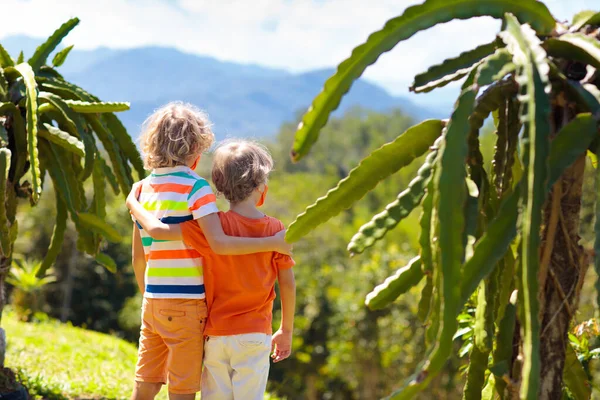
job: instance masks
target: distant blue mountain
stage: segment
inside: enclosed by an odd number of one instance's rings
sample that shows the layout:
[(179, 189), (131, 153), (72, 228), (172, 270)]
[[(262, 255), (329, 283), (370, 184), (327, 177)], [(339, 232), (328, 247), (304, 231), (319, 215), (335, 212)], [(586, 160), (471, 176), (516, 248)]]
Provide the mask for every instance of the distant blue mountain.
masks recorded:
[[(274, 135), (282, 123), (294, 120), (299, 111), (305, 111), (311, 101), (321, 90), (325, 81), (333, 73), (333, 69), (318, 70), (300, 74), (293, 74), (287, 71), (259, 66), (220, 61), (210, 57), (188, 54), (172, 48), (154, 47), (144, 47), (125, 50), (118, 50), (103, 48), (83, 51), (73, 50), (59, 71), (67, 78), (104, 100), (131, 102), (131, 111), (119, 114), (131, 134), (136, 137), (144, 120), (154, 109), (167, 102), (177, 100), (190, 102), (207, 111), (214, 124), (213, 128), (218, 138), (229, 136), (250, 136), (261, 137)], [(338, 110), (338, 115), (354, 105), (381, 112), (397, 107), (417, 119), (440, 117), (440, 113), (420, 107), (405, 98), (392, 96), (379, 86), (362, 79), (355, 83)], [(41, 40), (22, 36), (11, 36), (0, 41), (14, 58), (22, 48), (27, 60)]]

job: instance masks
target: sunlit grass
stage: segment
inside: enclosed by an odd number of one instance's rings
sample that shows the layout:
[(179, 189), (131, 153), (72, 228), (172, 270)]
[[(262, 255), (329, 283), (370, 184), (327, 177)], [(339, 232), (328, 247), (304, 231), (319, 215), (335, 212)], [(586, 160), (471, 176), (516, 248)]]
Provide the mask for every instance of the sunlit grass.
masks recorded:
[[(6, 331), (8, 342), (6, 366), (16, 371), (34, 398), (51, 400), (76, 399), (127, 399), (131, 395), (134, 379), (134, 371), (137, 355), (137, 349), (134, 345), (116, 337), (75, 327), (52, 320), (34, 323), (19, 322), (13, 312), (8, 311), (3, 314), (2, 325)], [(167, 400), (167, 390), (165, 386), (156, 399)], [(277, 397), (266, 394), (265, 399), (276, 400)]]
[[(48, 321), (36, 323), (25, 323), (17, 321), (15, 315), (9, 312), (2, 317), (2, 326), (6, 329), (8, 344), (6, 366), (19, 372), (31, 394), (44, 399), (84, 398), (123, 399), (129, 398), (134, 380), (134, 370), (138, 349), (132, 344), (112, 336), (71, 326), (54, 321)], [(166, 399), (166, 389), (162, 389), (158, 399)]]

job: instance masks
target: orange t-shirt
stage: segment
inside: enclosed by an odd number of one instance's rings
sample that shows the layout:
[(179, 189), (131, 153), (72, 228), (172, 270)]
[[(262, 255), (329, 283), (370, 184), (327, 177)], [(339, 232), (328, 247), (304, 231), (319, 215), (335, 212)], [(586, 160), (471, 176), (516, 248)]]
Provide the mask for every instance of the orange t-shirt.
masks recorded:
[[(198, 251), (204, 258), (203, 268), (207, 303), (209, 315), (205, 330), (205, 335), (224, 336), (251, 333), (259, 333), (272, 334), (272, 311), (275, 294), (274, 286), (280, 269), (287, 269), (293, 267), (295, 263), (291, 257), (274, 252), (266, 252), (234, 256), (217, 255), (211, 249), (196, 220), (181, 224), (182, 233), (184, 242)], [(229, 236), (248, 237), (268, 237), (285, 228), (278, 219), (267, 216), (257, 219), (247, 218), (233, 211), (218, 212), (224, 232)]]

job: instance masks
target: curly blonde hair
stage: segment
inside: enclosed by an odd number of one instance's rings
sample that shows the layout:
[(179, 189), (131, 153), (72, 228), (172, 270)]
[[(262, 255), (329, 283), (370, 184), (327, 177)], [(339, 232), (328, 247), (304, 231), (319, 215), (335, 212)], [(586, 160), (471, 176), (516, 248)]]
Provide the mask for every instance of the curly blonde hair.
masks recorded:
[(179, 102), (171, 102), (157, 110), (144, 122), (142, 134), (140, 138), (142, 151), (144, 155), (144, 166), (148, 169), (186, 165), (192, 157), (208, 150), (214, 141), (214, 135), (210, 128), (211, 124), (206, 113), (191, 104)]
[(274, 165), (272, 157), (266, 147), (258, 143), (246, 140), (235, 139), (223, 142), (215, 151), (213, 156), (212, 179), (218, 193), (223, 195), (230, 203), (238, 203), (248, 198), (251, 194), (259, 185), (267, 183), (268, 177)]

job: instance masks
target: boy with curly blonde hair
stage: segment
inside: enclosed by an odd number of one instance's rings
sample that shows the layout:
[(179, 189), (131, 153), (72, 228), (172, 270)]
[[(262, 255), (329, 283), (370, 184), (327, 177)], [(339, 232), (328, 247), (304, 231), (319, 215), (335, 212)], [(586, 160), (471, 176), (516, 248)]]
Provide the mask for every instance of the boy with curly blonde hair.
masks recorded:
[[(202, 379), (202, 400), (238, 399), (243, 400), (263, 399), (268, 377), (270, 351), (275, 363), (289, 357), (291, 350), (295, 300), (295, 282), (292, 268), (294, 264), (292, 257), (272, 252), (233, 256), (220, 256), (211, 251), (205, 232), (196, 224), (169, 225), (162, 223), (149, 213), (130, 195), (126, 203), (133, 214), (148, 231), (151, 236), (158, 239), (181, 239), (200, 253), (206, 259), (204, 264), (209, 314), (206, 329), (204, 368)], [(283, 229), (283, 223), (257, 210), (266, 199), (268, 175), (273, 167), (273, 161), (266, 148), (256, 143), (240, 140), (232, 140), (218, 147), (213, 158), (212, 178), (216, 189), (230, 202), (230, 211), (218, 213), (224, 230), (227, 234), (243, 237), (267, 237)], [(276, 279), (279, 283), (282, 309), (282, 318), (279, 330), (272, 336), (272, 310), (275, 293), (274, 287)]]
[[(136, 383), (132, 396), (134, 400), (154, 399), (163, 384), (168, 383), (170, 400), (194, 399), (200, 388), (204, 342), (203, 338), (207, 312), (205, 284), (203, 276), (203, 257), (199, 252), (179, 239), (155, 240), (135, 221), (133, 229), (132, 251), (133, 267), (140, 291), (144, 294), (138, 359), (135, 377)], [(289, 253), (292, 248), (283, 241), (283, 234), (272, 230), (271, 235), (259, 238), (235, 237), (225, 235), (219, 217), (214, 195), (208, 182), (193, 172), (202, 154), (212, 145), (214, 138), (208, 119), (204, 113), (190, 104), (170, 103), (155, 112), (145, 123), (145, 128), (141, 138), (145, 167), (153, 172), (140, 183), (139, 203), (152, 217), (169, 226), (188, 223), (204, 232), (207, 246), (216, 254), (244, 254), (273, 251)]]

